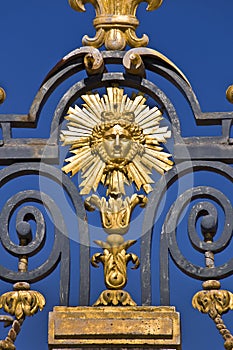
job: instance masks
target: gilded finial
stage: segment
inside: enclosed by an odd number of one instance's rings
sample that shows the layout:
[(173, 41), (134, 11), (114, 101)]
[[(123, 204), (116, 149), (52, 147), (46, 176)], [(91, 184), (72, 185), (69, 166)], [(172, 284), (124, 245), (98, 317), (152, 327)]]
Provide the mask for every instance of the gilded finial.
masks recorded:
[(227, 100), (231, 103), (233, 103), (233, 85), (231, 85), (227, 88), (226, 92), (226, 96)]
[(0, 88), (0, 104), (1, 104), (5, 101), (6, 97), (6, 93), (4, 89), (1, 87)]
[(108, 1), (100, 0), (69, 0), (70, 5), (75, 11), (84, 12), (85, 10), (84, 4), (90, 2), (95, 7), (96, 15), (93, 23), (96, 30), (96, 34), (92, 39), (86, 35), (83, 38), (82, 42), (84, 46), (92, 46), (98, 48), (104, 45), (109, 50), (123, 50), (128, 45), (132, 47), (139, 47), (146, 46), (149, 41), (148, 36), (144, 34), (141, 38), (138, 38), (135, 31), (139, 24), (139, 20), (135, 16), (138, 5), (142, 2), (148, 2), (147, 10), (150, 11), (157, 9), (161, 5), (163, 0), (141, 0), (137, 1), (133, 0), (106, 0)]

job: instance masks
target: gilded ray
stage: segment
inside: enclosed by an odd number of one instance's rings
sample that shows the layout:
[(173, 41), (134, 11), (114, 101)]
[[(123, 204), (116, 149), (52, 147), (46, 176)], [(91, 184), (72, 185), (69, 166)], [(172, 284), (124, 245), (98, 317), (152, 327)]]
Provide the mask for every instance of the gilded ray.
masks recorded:
[(167, 158), (171, 157), (171, 154), (164, 152), (159, 152), (155, 150), (146, 148), (146, 153), (151, 155), (152, 157), (160, 160), (171, 166), (173, 165), (173, 161)]
[(161, 115), (161, 113), (157, 115), (153, 114), (147, 117), (148, 118), (144, 120), (139, 123), (140, 126), (144, 129), (146, 129), (154, 126), (159, 124), (159, 122), (163, 119)]
[(95, 123), (95, 125), (99, 123), (100, 122), (100, 118), (99, 118), (86, 108), (85, 103), (83, 106), (83, 110), (85, 113), (89, 118), (89, 120), (92, 119)]
[(75, 106), (75, 108), (70, 107), (68, 111), (69, 114), (64, 118), (67, 120), (72, 121), (78, 124), (85, 126), (90, 129), (92, 129), (95, 125), (95, 123), (92, 118), (88, 118), (90, 117), (84, 113), (78, 106)]
[(70, 163), (66, 165), (61, 169), (66, 173), (72, 172), (72, 176), (73, 176), (85, 166), (85, 164), (93, 159), (91, 152), (88, 152), (90, 153), (83, 155), (85, 156), (79, 157), (78, 157), (70, 162)]
[(130, 111), (134, 112), (139, 108), (137, 107), (143, 105), (146, 101), (145, 97), (141, 95), (136, 95), (136, 97), (134, 98), (132, 106)]
[(121, 103), (120, 112), (122, 113), (124, 111), (125, 103), (127, 96), (128, 95), (123, 95), (122, 102)]
[(146, 111), (142, 112), (144, 113), (139, 114), (135, 120), (139, 125), (141, 123), (139, 122), (145, 119), (151, 115), (155, 113), (155, 114), (162, 115), (161, 111), (159, 110), (157, 106), (156, 106), (151, 109), (150, 108)]
[(81, 131), (85, 133), (88, 133), (90, 135), (92, 132), (92, 128), (90, 127), (88, 127), (76, 122), (69, 122), (67, 125), (68, 129), (69, 127), (73, 127), (80, 130)]
[(80, 192), (80, 194), (85, 195), (85, 194), (89, 194), (91, 190), (92, 190), (95, 185), (96, 187), (96, 179), (99, 171), (100, 171), (102, 164), (103, 163), (98, 160), (96, 160), (95, 165), (95, 169), (91, 177), (89, 177), (80, 184), (80, 187), (84, 187), (83, 188)]
[(143, 156), (142, 162), (145, 166), (151, 169), (154, 168), (158, 173), (162, 175), (164, 174), (164, 170), (152, 161), (149, 157), (145, 156), (144, 158)]
[(65, 131), (61, 134), (63, 134), (65, 138), (66, 136), (70, 137), (68, 136), (73, 137), (80, 138), (84, 136), (84, 137), (88, 135), (86, 134), (83, 135), (83, 133), (74, 131)]
[(103, 97), (106, 107), (106, 111), (110, 111), (110, 105), (108, 96), (106, 95), (107, 94), (103, 95)]
[(96, 165), (98, 161), (102, 161), (99, 159), (100, 160), (93, 158), (95, 157), (92, 157), (92, 161), (89, 167), (88, 168), (88, 163), (86, 166), (83, 170), (82, 178), (83, 176), (83, 178), (87, 178), (87, 179), (92, 176), (93, 172), (94, 173)]
[(148, 168), (144, 166), (141, 160), (141, 157), (137, 155), (134, 159), (133, 162), (135, 165), (136, 163), (137, 168), (141, 170), (139, 171), (146, 176), (148, 176), (148, 183), (153, 183), (153, 181), (148, 175), (150, 174), (151, 176), (152, 172), (151, 168)]
[(71, 150), (74, 149), (82, 147), (89, 146), (90, 144), (90, 138), (88, 137), (84, 138), (83, 136), (82, 138), (80, 138), (73, 143), (71, 149)]
[(99, 108), (96, 107), (96, 103), (97, 103), (95, 98), (94, 95), (89, 94), (87, 95), (82, 95), (82, 99), (84, 100), (86, 104), (84, 104), (84, 105), (88, 111), (92, 114), (95, 120), (100, 120), (101, 117), (100, 113), (101, 113)]
[(70, 152), (76, 155), (71, 157), (70, 157), (66, 159), (66, 162), (72, 162), (77, 159), (80, 159), (81, 156), (85, 156), (84, 157), (88, 154), (90, 154), (90, 149), (88, 147), (84, 147), (86, 148), (77, 149)]
[(171, 169), (171, 165), (167, 164), (167, 162), (166, 161), (162, 161), (154, 157), (150, 154), (149, 155), (146, 151), (144, 157), (148, 160), (150, 160), (153, 165), (153, 167), (156, 166), (160, 167), (163, 171), (163, 173), (165, 169), (167, 171)]
[(86, 129), (78, 128), (76, 126), (72, 126), (70, 122), (67, 127), (69, 131), (70, 131), (75, 134), (80, 135), (80, 134), (82, 135), (83, 133), (83, 136), (80, 137), (85, 137), (86, 135), (90, 136), (92, 133), (91, 131)]
[(71, 136), (67, 136), (63, 134), (60, 134), (60, 140), (64, 143), (61, 145), (65, 146), (71, 144), (73, 145), (74, 143), (79, 141), (79, 138), (77, 137)]
[(81, 182), (80, 187), (83, 187), (81, 194), (87, 194), (91, 191), (87, 192), (86, 192), (89, 188), (94, 190), (95, 192), (97, 189), (98, 185), (100, 181), (105, 167), (104, 162), (100, 161), (101, 162), (95, 163), (95, 166), (91, 174), (91, 176), (86, 177), (86, 179)]
[(69, 115), (68, 116), (64, 118), (70, 121), (68, 123), (67, 125), (75, 126), (77, 128), (83, 128), (92, 131), (92, 130), (95, 125), (95, 123), (92, 123), (90, 120), (86, 121), (82, 120), (77, 117), (74, 118), (73, 116)]
[(82, 108), (82, 110), (79, 106), (75, 105), (75, 109), (78, 113), (82, 112), (83, 113), (79, 115), (84, 119), (81, 120), (84, 120), (93, 125), (95, 125), (97, 120), (96, 116), (92, 114), (91, 114), (84, 109), (86, 108)]
[(146, 105), (139, 105), (134, 112), (135, 118), (135, 123), (137, 119), (137, 116), (141, 115), (141, 114), (149, 109), (150, 108)]
[(144, 179), (143, 185), (144, 184), (148, 183), (146, 184), (154, 183), (154, 182), (151, 178), (147, 173), (148, 172), (143, 171), (142, 165), (138, 162), (136, 160), (132, 160), (134, 161), (132, 162), (140, 175), (141, 178)]
[(135, 166), (134, 163), (129, 163), (128, 167), (129, 167), (132, 179), (133, 179), (135, 183), (138, 190), (140, 190), (141, 186), (145, 183), (143, 178), (139, 171), (138, 170)]

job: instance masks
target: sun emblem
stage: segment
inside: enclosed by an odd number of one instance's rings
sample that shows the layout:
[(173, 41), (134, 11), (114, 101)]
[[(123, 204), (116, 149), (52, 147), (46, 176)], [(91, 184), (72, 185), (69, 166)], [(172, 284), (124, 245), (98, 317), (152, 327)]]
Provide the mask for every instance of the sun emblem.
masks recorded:
[(116, 87), (108, 87), (106, 93), (102, 97), (97, 93), (92, 93), (81, 96), (84, 102), (81, 108), (77, 106), (69, 108), (68, 115), (64, 118), (69, 121), (67, 125), (67, 130), (61, 130), (61, 141), (63, 141), (63, 145), (71, 145), (70, 152), (75, 155), (66, 159), (67, 164), (61, 169), (66, 173), (71, 172), (72, 176), (81, 170), (81, 175), (83, 180), (80, 185), (81, 190), (80, 194), (85, 195), (89, 194), (92, 189), (95, 193), (100, 182), (107, 187), (107, 195), (117, 197), (125, 194), (125, 185), (135, 184), (138, 191), (142, 188), (148, 194), (152, 189), (151, 184), (154, 182), (150, 176), (153, 168), (161, 174), (170, 169), (174, 163), (170, 160), (171, 154), (164, 152), (161, 144), (171, 137), (171, 132), (167, 127), (160, 127), (160, 122), (162, 118), (162, 113), (157, 106), (150, 108), (145, 104), (146, 99), (142, 94), (138, 94), (130, 98), (125, 94), (123, 89)]

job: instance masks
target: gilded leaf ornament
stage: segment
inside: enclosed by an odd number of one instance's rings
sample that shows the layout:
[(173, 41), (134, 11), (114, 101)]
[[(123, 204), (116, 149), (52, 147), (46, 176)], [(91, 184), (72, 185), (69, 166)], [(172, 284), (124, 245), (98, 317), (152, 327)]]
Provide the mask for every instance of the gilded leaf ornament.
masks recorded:
[(151, 176), (152, 168), (161, 174), (171, 169), (173, 162), (170, 158), (171, 154), (164, 152), (161, 143), (165, 143), (167, 139), (171, 137), (171, 132), (167, 127), (160, 127), (160, 122), (162, 118), (162, 113), (157, 106), (151, 108), (145, 104), (146, 98), (140, 94), (130, 98), (125, 94), (123, 89), (116, 87), (109, 87), (106, 94), (101, 97), (98, 93), (92, 93), (81, 96), (84, 102), (81, 109), (80, 106), (70, 107), (66, 118), (68, 121), (67, 130), (61, 130), (61, 139), (64, 145), (71, 145), (70, 152), (75, 155), (66, 159), (67, 164), (61, 169), (66, 173), (71, 173), (72, 176), (80, 171), (83, 179), (80, 185), (82, 195), (87, 195), (92, 191), (96, 192), (100, 183), (107, 187), (107, 194), (112, 196), (125, 195), (125, 185), (135, 184), (137, 190), (143, 189), (147, 195), (152, 189), (151, 184), (154, 182)]
[(224, 346), (226, 350), (233, 350), (233, 336), (222, 320), (222, 314), (223, 314), (233, 309), (233, 294), (229, 291), (220, 289), (221, 285), (219, 281), (215, 280), (208, 280), (203, 283), (203, 290), (196, 293), (193, 297), (192, 302), (192, 306), (201, 312), (209, 315), (209, 316), (214, 322), (221, 335), (225, 341)]
[(95, 303), (94, 306), (103, 305), (136, 305), (129, 294), (121, 289), (127, 284), (127, 266), (130, 260), (134, 265), (133, 269), (137, 269), (140, 264), (138, 256), (132, 253), (127, 253), (127, 249), (131, 246), (137, 242), (135, 240), (131, 240), (124, 242), (123, 238), (117, 235), (113, 234), (108, 237), (108, 242), (96, 241), (94, 242), (103, 248), (103, 253), (97, 253), (92, 256), (91, 263), (94, 267), (98, 267), (98, 263), (101, 262), (104, 267), (104, 274), (105, 284), (108, 290), (103, 292)]
[(195, 294), (193, 298), (192, 303), (193, 307), (197, 309), (203, 313), (207, 313), (211, 312), (212, 309), (216, 310), (219, 314), (222, 314), (228, 311), (230, 310), (228, 309), (233, 309), (233, 294), (230, 292), (226, 290), (212, 290), (208, 291), (204, 290), (206, 291), (201, 291)]
[[(26, 283), (19, 283), (14, 286), (16, 286), (14, 291), (6, 293), (0, 296), (0, 308), (3, 308), (5, 312), (15, 316), (18, 320), (23, 318), (27, 316), (31, 316), (35, 314), (38, 310), (42, 310), (45, 304), (45, 300), (42, 294), (36, 291), (30, 290), (30, 286)], [(22, 288), (22, 284), (23, 286), (25, 288)]]

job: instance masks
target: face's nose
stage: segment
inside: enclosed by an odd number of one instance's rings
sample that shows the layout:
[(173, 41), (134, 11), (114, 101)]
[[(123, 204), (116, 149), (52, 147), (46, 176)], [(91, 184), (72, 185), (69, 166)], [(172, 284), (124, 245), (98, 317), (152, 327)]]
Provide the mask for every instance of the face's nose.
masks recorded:
[(114, 147), (115, 150), (118, 151), (120, 150), (120, 139), (119, 134), (116, 134), (115, 142)]

